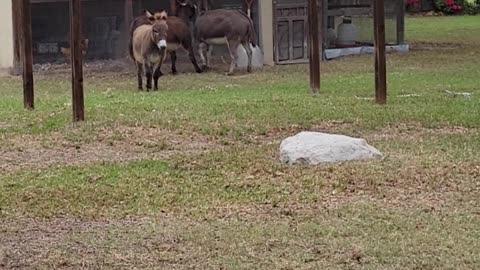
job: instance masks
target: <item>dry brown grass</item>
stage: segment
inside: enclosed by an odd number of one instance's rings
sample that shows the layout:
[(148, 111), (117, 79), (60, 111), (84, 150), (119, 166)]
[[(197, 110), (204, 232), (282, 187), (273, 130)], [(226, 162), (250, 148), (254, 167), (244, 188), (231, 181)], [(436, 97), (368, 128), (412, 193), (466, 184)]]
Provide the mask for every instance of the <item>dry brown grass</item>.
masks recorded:
[(47, 135), (14, 135), (6, 137), (2, 142), (2, 146), (0, 150), (0, 173), (13, 173), (22, 170), (35, 170), (55, 167), (87, 165), (102, 162), (124, 162), (148, 159), (156, 160), (169, 158), (173, 155), (181, 153), (199, 153), (206, 150), (222, 147), (218, 143), (208, 137), (197, 134), (183, 134), (169, 130), (145, 127), (135, 127), (117, 126), (112, 129), (100, 129), (94, 134), (86, 134), (79, 129), (68, 134), (62, 134), (57, 132)]

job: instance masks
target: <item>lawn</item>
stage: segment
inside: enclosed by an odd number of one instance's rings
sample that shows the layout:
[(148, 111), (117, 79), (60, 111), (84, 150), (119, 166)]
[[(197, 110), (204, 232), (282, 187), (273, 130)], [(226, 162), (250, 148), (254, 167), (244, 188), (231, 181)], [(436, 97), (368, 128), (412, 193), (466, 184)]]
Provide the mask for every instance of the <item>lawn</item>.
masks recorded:
[[(0, 269), (76, 269), (80, 268), (137, 269), (480, 269), (480, 107), (480, 34), (480, 17), (458, 17), (415, 17), (406, 19), (406, 38), (411, 47), (409, 54), (388, 54), (388, 106), (374, 105), (373, 56), (356, 56), (322, 63), (322, 84), (320, 96), (314, 98), (309, 95), (308, 65), (267, 67), (254, 73), (226, 77), (220, 68), (205, 74), (193, 74), (189, 65), (183, 74), (162, 76), (160, 92), (138, 93), (134, 73), (130, 67), (117, 71), (97, 72), (86, 67), (86, 123), (72, 124), (70, 84), (66, 72), (40, 72), (36, 74), (36, 111), (22, 110), (21, 82), (20, 78), (0, 78), (0, 248)], [(309, 167), (283, 165), (277, 160), (280, 140), (303, 130), (339, 133), (363, 138), (384, 153), (385, 160)], [(452, 93), (471, 93), (466, 97)]]

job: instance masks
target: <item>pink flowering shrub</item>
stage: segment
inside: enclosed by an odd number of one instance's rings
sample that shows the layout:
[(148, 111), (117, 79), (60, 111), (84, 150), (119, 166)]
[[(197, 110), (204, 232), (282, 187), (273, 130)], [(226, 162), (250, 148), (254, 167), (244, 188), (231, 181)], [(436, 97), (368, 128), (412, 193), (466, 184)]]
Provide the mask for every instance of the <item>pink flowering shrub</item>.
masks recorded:
[(404, 0), (405, 4), (407, 10), (416, 9), (418, 8), (420, 4), (420, 0)]
[(455, 14), (460, 13), (464, 10), (463, 5), (464, 4), (462, 0), (434, 0), (434, 5), (437, 10), (447, 14)]

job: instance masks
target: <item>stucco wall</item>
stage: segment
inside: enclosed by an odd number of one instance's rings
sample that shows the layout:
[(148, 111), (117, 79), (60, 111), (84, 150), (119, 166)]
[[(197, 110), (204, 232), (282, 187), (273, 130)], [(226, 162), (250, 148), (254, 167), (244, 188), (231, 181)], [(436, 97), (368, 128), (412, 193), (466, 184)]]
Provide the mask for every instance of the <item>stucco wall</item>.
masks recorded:
[(264, 56), (264, 65), (274, 65), (273, 46), (273, 1), (261, 0), (263, 1), (259, 1), (259, 6), (260, 20), (259, 24), (260, 30), (260, 38), (263, 50)]
[(13, 67), (13, 38), (12, 15), (12, 9), (11, 4), (12, 4), (11, 0), (0, 0), (0, 70), (4, 70)]

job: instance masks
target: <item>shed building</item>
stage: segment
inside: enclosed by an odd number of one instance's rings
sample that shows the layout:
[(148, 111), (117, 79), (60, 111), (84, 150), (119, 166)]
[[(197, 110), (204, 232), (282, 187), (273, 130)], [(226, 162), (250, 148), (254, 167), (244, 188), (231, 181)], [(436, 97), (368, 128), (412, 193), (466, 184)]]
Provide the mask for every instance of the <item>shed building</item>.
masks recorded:
[[(308, 0), (255, 0), (252, 5), (251, 14), (256, 30), (259, 43), (263, 53), (263, 63), (267, 65), (308, 62), (308, 41), (307, 12)], [(153, 10), (168, 9), (170, 0), (87, 0), (83, 0), (83, 36), (89, 39), (89, 46), (86, 61), (102, 59), (117, 59), (125, 56), (128, 36), (127, 14), (139, 15), (143, 9)], [(371, 52), (373, 43), (372, 0), (318, 0), (322, 1), (319, 11), (319, 27), (322, 40), (322, 59), (328, 59), (344, 55)], [(69, 33), (69, 0), (31, 0), (33, 52), (34, 63), (55, 62), (64, 62), (60, 47), (68, 47)], [(14, 15), (16, 0), (1, 0), (0, 5), (0, 71), (13, 70), (18, 72), (19, 61), (18, 44), (18, 19)], [(405, 49), (404, 40), (404, 0), (385, 0), (386, 28), (386, 41), (390, 49)], [(220, 8), (241, 9), (245, 10), (246, 0), (198, 0), (198, 4), (213, 9)], [(133, 12), (125, 9), (129, 6), (133, 6)], [(127, 1), (131, 1), (133, 5), (128, 5)]]

